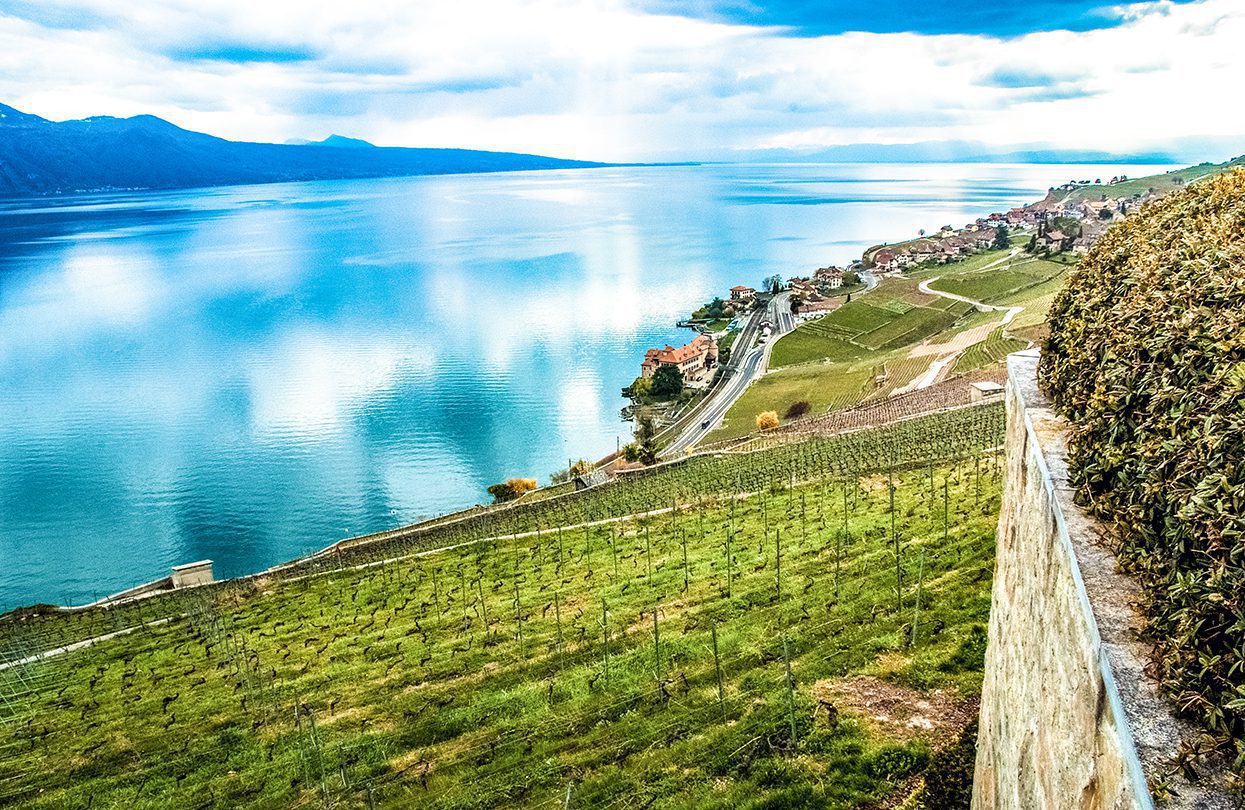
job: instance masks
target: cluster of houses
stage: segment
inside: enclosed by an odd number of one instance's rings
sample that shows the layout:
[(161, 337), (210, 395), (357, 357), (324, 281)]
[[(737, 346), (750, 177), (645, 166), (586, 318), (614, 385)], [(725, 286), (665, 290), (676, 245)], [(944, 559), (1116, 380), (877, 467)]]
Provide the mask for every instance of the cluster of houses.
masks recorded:
[[(1067, 251), (1083, 253), (1100, 237), (1110, 223), (1123, 218), (1153, 195), (1110, 195), (1112, 185), (1127, 180), (1127, 176), (1118, 176), (1108, 184), (1092, 184), (1094, 189), (1102, 188), (1102, 194), (1098, 200), (1087, 200), (1065, 193), (1091, 185), (1086, 183), (1069, 183), (1055, 189), (1042, 201), (980, 218), (959, 231), (947, 225), (935, 235), (880, 249), (871, 256), (874, 268), (882, 274), (893, 274), (918, 265), (939, 264), (955, 260), (967, 254), (993, 247), (999, 227), (1034, 231), (1037, 244), (1052, 253)], [(1054, 220), (1075, 221), (1076, 228), (1050, 227)]]
[(802, 319), (819, 316), (835, 309), (842, 304), (842, 299), (832, 292), (843, 287), (846, 270), (836, 267), (830, 266), (817, 269), (810, 277), (794, 277), (788, 280), (788, 287), (797, 303), (796, 315)]
[(695, 386), (708, 383), (718, 360), (718, 348), (714, 337), (707, 333), (700, 333), (685, 346), (675, 347), (668, 345), (661, 349), (648, 349), (641, 367), (642, 377), (649, 380), (662, 365), (676, 366), (682, 374), (685, 385)]
[(900, 272), (907, 268), (923, 264), (941, 264), (978, 251), (989, 249), (995, 242), (998, 223), (992, 223), (987, 219), (982, 219), (958, 231), (946, 225), (937, 235), (881, 249), (874, 253), (872, 259), (875, 269), (884, 274)]

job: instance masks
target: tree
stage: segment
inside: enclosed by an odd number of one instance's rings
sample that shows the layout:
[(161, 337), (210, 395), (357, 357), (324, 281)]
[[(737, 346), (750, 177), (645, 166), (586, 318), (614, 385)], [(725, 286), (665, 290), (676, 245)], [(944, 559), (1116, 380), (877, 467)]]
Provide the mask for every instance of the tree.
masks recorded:
[(1099, 212), (1098, 216), (1101, 221), (1109, 220), (1113, 219), (1113, 213), (1110, 207), (1104, 206)]
[(586, 475), (594, 469), (594, 465), (590, 462), (584, 459), (579, 459), (570, 464), (567, 469), (553, 473), (550, 477), (551, 483), (555, 485), (569, 481), (574, 478), (582, 475)]
[(861, 283), (860, 274), (853, 270), (848, 270), (843, 273), (842, 282), (845, 286), (854, 286)]
[(652, 386), (652, 380), (639, 375), (629, 386), (621, 390), (624, 396), (637, 400), (641, 400), (650, 395)]
[(758, 430), (765, 431), (772, 430), (776, 428), (781, 424), (776, 411), (765, 411), (758, 414), (756, 418), (756, 426)]
[(678, 366), (667, 364), (663, 364), (658, 366), (651, 379), (651, 395), (658, 398), (676, 398), (682, 393), (684, 386), (684, 377)]
[(645, 414), (638, 418), (637, 429), (635, 435), (636, 441), (626, 447), (626, 457), (628, 461), (639, 461), (645, 464), (654, 464), (657, 459), (657, 451), (655, 437), (656, 431), (651, 417)]
[(763, 279), (762, 284), (762, 289), (772, 293), (777, 293), (782, 291), (784, 287), (781, 274), (774, 274)]
[(993, 248), (997, 250), (1002, 250), (1007, 249), (1010, 245), (1008, 225), (1001, 224), (995, 228), (995, 234), (993, 244)]
[(487, 487), (487, 492), (494, 497), (494, 503), (501, 503), (514, 500), (527, 492), (534, 490), (538, 487), (537, 479), (527, 478), (513, 478), (501, 483)]
[(804, 303), (804, 299), (798, 295), (793, 295), (790, 299), (790, 309), (792, 313), (797, 313), (799, 309)]

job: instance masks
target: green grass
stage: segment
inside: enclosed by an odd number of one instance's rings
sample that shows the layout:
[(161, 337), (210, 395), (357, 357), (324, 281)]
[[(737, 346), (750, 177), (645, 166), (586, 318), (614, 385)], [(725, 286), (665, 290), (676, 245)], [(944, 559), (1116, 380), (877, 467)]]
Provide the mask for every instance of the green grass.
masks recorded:
[[(1098, 201), (1105, 195), (1112, 199), (1118, 199), (1148, 192), (1154, 190), (1160, 193), (1168, 193), (1178, 189), (1186, 184), (1217, 175), (1234, 167), (1245, 165), (1245, 155), (1223, 164), (1205, 163), (1161, 174), (1132, 179), (1112, 185), (1106, 183), (1079, 187), (1069, 192), (1059, 194), (1058, 198), (1079, 201)], [(1093, 180), (1097, 178), (1076, 178)]]
[(833, 335), (820, 333), (802, 327), (780, 339), (775, 345), (771, 354), (770, 365), (775, 368), (825, 360), (842, 361), (857, 359), (868, 353), (868, 349)]
[(929, 285), (935, 289), (993, 304), (1007, 304), (1028, 288), (1040, 285), (1058, 277), (1066, 271), (1068, 265), (1062, 262), (1019, 257), (1014, 262), (983, 270), (945, 273)]
[(901, 316), (874, 330), (856, 337), (858, 342), (873, 349), (892, 349), (916, 343), (951, 326), (960, 316), (963, 311), (971, 308), (966, 305), (959, 305), (963, 309), (951, 308), (916, 307)]
[[(771, 371), (751, 385), (729, 410), (722, 423), (706, 440), (712, 442), (740, 437), (756, 431), (755, 421), (757, 414), (769, 410), (775, 411), (781, 416), (794, 401), (809, 401), (813, 414), (847, 408), (869, 399), (882, 396), (910, 381), (927, 369), (932, 357), (908, 358), (906, 350), (869, 352), (854, 360), (837, 362), (804, 363)], [(874, 386), (874, 377), (884, 370), (888, 372), (888, 382), (881, 388)]]
[(842, 362), (860, 359), (880, 349), (889, 350), (912, 344), (949, 327), (970, 310), (969, 306), (919, 292), (915, 281), (904, 278), (887, 278), (872, 292), (847, 303), (817, 320), (808, 322), (778, 340), (771, 356), (771, 367), (777, 369), (799, 364), (828, 360)]
[(966, 349), (956, 360), (953, 366), (952, 372), (965, 372), (997, 365), (1001, 363), (1008, 354), (1026, 348), (1028, 342), (1004, 335), (1001, 327), (992, 332), (988, 338)]
[[(576, 528), (548, 522), (529, 535), (503, 534), (434, 554), (289, 581), (251, 581), (181, 594), (174, 620), (0, 676), (6, 694), (25, 693), (0, 714), (12, 733), (0, 749), (0, 805), (31, 807), (445, 807), (549, 806), (572, 794), (572, 806), (600, 807), (626, 800), (663, 806), (783, 806), (856, 807), (881, 801), (926, 761), (922, 743), (879, 738), (848, 711), (836, 728), (818, 714), (813, 685), (849, 674), (873, 674), (914, 690), (946, 689), (966, 700), (980, 689), (982, 627), (988, 618), (998, 489), (998, 458), (895, 469), (892, 511), (886, 474), (840, 477), (837, 457), (863, 470), (998, 442), (999, 409), (979, 408), (889, 430), (754, 454), (752, 461), (707, 459), (651, 473), (631, 484), (650, 508), (669, 504), (654, 494), (700, 490), (675, 512)], [(619, 505), (617, 492), (570, 497), (586, 511), (550, 513), (554, 500), (507, 512), (495, 530), (527, 517), (607, 514)], [(710, 495), (732, 473), (743, 496)], [(7, 628), (9, 642), (30, 627)]]

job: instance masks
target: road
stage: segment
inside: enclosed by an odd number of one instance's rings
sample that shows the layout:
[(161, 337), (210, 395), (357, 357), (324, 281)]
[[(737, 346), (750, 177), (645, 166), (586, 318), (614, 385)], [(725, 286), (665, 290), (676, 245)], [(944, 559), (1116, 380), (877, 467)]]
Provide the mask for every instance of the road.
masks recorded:
[[(765, 309), (754, 312), (734, 343), (728, 377), (689, 415), (689, 425), (662, 450), (662, 457), (675, 458), (698, 443), (717, 426), (730, 408), (754, 380), (765, 373), (773, 344), (778, 338), (795, 329), (796, 323), (790, 309), (789, 293), (780, 293), (774, 297)], [(769, 320), (774, 326), (773, 334), (765, 343), (755, 344), (763, 320)]]

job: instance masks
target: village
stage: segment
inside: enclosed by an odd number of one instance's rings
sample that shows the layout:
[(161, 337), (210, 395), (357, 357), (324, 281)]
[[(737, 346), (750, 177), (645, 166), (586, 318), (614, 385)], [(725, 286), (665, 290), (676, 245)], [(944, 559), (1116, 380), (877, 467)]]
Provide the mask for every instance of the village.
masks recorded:
[[(672, 423), (699, 395), (714, 396), (717, 382), (729, 373), (732, 349), (749, 350), (772, 339), (778, 318), (772, 305), (780, 294), (783, 310), (790, 309), (789, 331), (800, 322), (821, 318), (851, 300), (853, 294), (870, 290), (880, 279), (957, 261), (984, 251), (1012, 248), (1016, 236), (1030, 235), (1023, 248), (1034, 255), (1083, 254), (1114, 223), (1163, 193), (1155, 188), (1136, 189), (1136, 182), (1121, 174), (1106, 181), (1072, 181), (1051, 189), (1041, 201), (984, 216), (958, 229), (948, 225), (928, 236), (922, 231), (915, 240), (871, 247), (846, 267), (828, 266), (792, 278), (771, 277), (758, 289), (740, 284), (729, 289), (727, 297), (716, 297), (678, 325), (696, 330), (696, 336), (685, 345), (648, 349), (642, 362), (640, 377), (622, 392), (633, 402), (624, 412), (632, 416), (640, 404), (663, 423)], [(763, 362), (750, 365), (749, 375), (759, 376), (765, 371)], [(737, 393), (744, 386), (731, 386)]]

